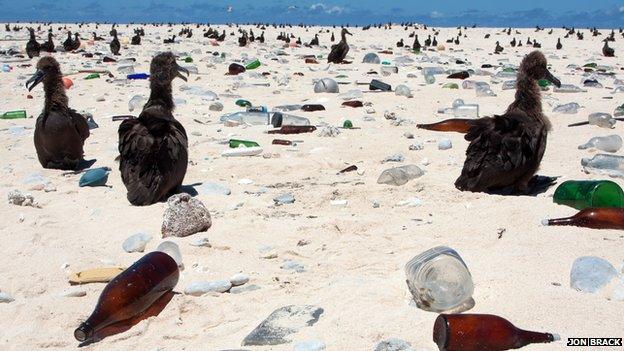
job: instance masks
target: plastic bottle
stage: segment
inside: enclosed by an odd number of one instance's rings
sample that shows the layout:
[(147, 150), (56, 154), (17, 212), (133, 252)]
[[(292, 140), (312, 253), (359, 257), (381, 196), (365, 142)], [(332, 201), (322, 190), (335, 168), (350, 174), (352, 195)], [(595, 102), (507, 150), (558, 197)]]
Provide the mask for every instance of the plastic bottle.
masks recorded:
[(433, 330), (433, 340), (438, 346), (440, 351), (498, 351), (521, 348), (527, 345), (537, 343), (549, 343), (561, 339), (557, 334), (535, 332), (523, 330), (516, 327), (509, 321), (499, 316), (483, 314), (441, 314), (436, 319)]
[(230, 121), (239, 123), (243, 123), (251, 125), (266, 125), (270, 124), (270, 113), (248, 112), (238, 112), (222, 115), (220, 119), (223, 122)]
[(476, 96), (481, 97), (493, 97), (497, 96), (491, 89), (488, 83), (482, 82), (476, 82), (475, 88), (476, 94)]
[(144, 106), (147, 101), (144, 96), (140, 95), (134, 95), (130, 100), (128, 104), (128, 108), (130, 112), (131, 112), (135, 110), (140, 110)]
[(571, 102), (571, 103), (564, 104), (556, 106), (553, 110), (553, 112), (557, 113), (568, 114), (575, 114), (577, 113), (580, 106), (579, 104), (575, 102)]
[(456, 118), (452, 119), (448, 119), (437, 123), (427, 124), (417, 124), (417, 128), (422, 129), (434, 131), (449, 132), (468, 133), (472, 125), (473, 121), (469, 119), (463, 119)]
[(439, 109), (437, 113), (448, 114), (452, 114), (456, 117), (473, 118), (478, 118), (479, 114), (479, 104), (465, 104), (462, 99), (457, 99), (453, 101), (452, 108), (443, 109)]
[(138, 315), (146, 310), (155, 302), (166, 293), (171, 291), (177, 284), (179, 277), (178, 265), (172, 257), (160, 251), (156, 251), (147, 254), (117, 276), (106, 285), (91, 316), (75, 330), (74, 335), (77, 340), (83, 342), (92, 338), (99, 330), (116, 323), (126, 321)]
[(406, 281), (409, 289), (418, 307), (425, 310), (439, 312), (451, 310), (467, 304), (471, 305), (474, 287), (470, 273), (466, 265), (457, 252), (447, 246), (439, 246), (428, 250), (414, 257), (405, 265)]
[(516, 89), (516, 80), (507, 80), (503, 82), (502, 86), (502, 90), (512, 90)]
[(148, 79), (150, 75), (145, 73), (134, 73), (136, 74), (131, 74), (127, 75), (127, 79), (132, 80), (144, 80)]
[(624, 208), (587, 208), (582, 210), (572, 217), (553, 219), (543, 219), (542, 224), (546, 226), (573, 226), (590, 228), (595, 229), (609, 229), (624, 230)]
[(230, 149), (226, 150), (221, 153), (221, 156), (225, 157), (248, 156), (253, 156), (261, 154), (264, 150), (260, 147), (237, 147), (239, 148)]
[(602, 113), (598, 112), (600, 113), (593, 113), (588, 116), (588, 121), (590, 125), (595, 125), (603, 128), (607, 128), (611, 129), (615, 127), (616, 121), (610, 114), (606, 113)]
[(614, 117), (617, 117), (624, 116), (624, 104), (621, 104), (623, 105), (617, 107), (614, 112)]
[(310, 120), (304, 117), (295, 116), (295, 115), (286, 114), (279, 112), (275, 112), (271, 118), (271, 122), (270, 124), (277, 128), (283, 126), (310, 126)]
[(574, 85), (570, 84), (563, 84), (559, 87), (555, 86), (553, 90), (554, 92), (565, 93), (571, 93), (586, 92), (586, 90), (580, 88)]
[(596, 154), (591, 159), (587, 158), (583, 158), (581, 161), (581, 165), (587, 169), (592, 170), (599, 171), (597, 172), (603, 171), (607, 173), (612, 176), (620, 177), (624, 177), (624, 157), (622, 156), (603, 154)]
[(27, 118), (27, 115), (25, 110), (16, 110), (12, 111), (8, 111), (0, 115), (0, 119), (16, 119)]
[(622, 138), (617, 135), (608, 135), (610, 136), (599, 137), (595, 137), (591, 138), (588, 142), (582, 145), (578, 146), (578, 149), (585, 150), (583, 149), (595, 148), (602, 151), (609, 152), (613, 153), (618, 151), (622, 146)]
[(294, 105), (284, 105), (276, 106), (272, 109), (275, 111), (281, 111), (285, 112), (299, 110), (302, 108), (302, 105), (298, 105), (292, 104)]
[(589, 208), (620, 208), (624, 207), (624, 193), (619, 185), (611, 181), (606, 180), (588, 181), (573, 180), (564, 182), (557, 187), (553, 196), (553, 202), (558, 204), (572, 207), (578, 210)]

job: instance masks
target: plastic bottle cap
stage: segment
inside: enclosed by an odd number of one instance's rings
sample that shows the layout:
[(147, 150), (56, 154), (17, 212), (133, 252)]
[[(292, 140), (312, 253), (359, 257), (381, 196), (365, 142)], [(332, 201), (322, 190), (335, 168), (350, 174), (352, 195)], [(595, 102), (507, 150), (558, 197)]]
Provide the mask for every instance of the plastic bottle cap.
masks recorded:
[(541, 222), (542, 225), (544, 226), (548, 226), (549, 224), (549, 220), (547, 219), (543, 219)]

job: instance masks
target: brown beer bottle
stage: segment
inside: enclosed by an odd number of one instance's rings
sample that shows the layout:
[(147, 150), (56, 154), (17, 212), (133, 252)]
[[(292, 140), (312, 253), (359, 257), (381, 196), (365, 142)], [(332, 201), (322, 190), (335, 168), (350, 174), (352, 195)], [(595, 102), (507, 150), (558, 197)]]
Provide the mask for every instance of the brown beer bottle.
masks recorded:
[(559, 339), (558, 335), (527, 331), (518, 328), (504, 318), (493, 315), (481, 314), (440, 314), (435, 321), (433, 332), (433, 340), (438, 346), (440, 351), (497, 351), (521, 348), (529, 344), (538, 343), (549, 343)]
[(316, 126), (305, 125), (301, 126), (291, 125), (285, 125), (280, 128), (280, 129), (268, 131), (268, 134), (293, 134), (308, 133), (312, 132), (316, 130)]
[(325, 107), (323, 105), (317, 104), (305, 104), (307, 105), (303, 105), (301, 108), (302, 111), (310, 112), (319, 111), (325, 110)]
[(448, 119), (437, 123), (429, 124), (417, 124), (417, 128), (435, 131), (448, 132), (468, 133), (471, 127), (474, 120), (466, 119), (455, 118), (453, 119)]
[(272, 142), (273, 145), (284, 145), (289, 146), (287, 145), (292, 145), (292, 141), (280, 139), (274, 139)]
[(545, 219), (542, 224), (549, 226), (571, 226), (584, 227), (596, 229), (624, 229), (624, 208), (588, 208), (582, 210), (572, 217), (555, 219)]
[(162, 296), (173, 289), (178, 282), (179, 274), (178, 264), (172, 257), (165, 253), (159, 251), (155, 251), (145, 255), (131, 266), (122, 272), (106, 285), (91, 316), (74, 331), (74, 336), (78, 341), (83, 342), (92, 338), (96, 332), (115, 323), (127, 320), (143, 312)]

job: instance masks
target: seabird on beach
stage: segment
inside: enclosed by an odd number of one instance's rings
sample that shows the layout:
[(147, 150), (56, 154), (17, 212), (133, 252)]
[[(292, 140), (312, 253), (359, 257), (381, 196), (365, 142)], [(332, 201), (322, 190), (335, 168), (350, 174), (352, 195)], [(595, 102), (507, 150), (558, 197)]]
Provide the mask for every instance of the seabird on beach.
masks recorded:
[(421, 52), (420, 51), (422, 47), (418, 39), (418, 35), (415, 35), (415, 39), (412, 46), (413, 51), (417, 52)]
[(428, 35), (428, 38), (425, 40), (424, 45), (426, 47), (427, 47), (431, 46), (432, 42), (431, 37), (431, 35)]
[(514, 37), (512, 41), (511, 40), (510, 44), (512, 47), (516, 47), (516, 38)]
[(399, 49), (400, 48), (404, 47), (404, 42), (402, 38), (396, 43), (396, 45)]
[(497, 40), (494, 52), (495, 54), (499, 54), (503, 52), (504, 48), (501, 46), (500, 45), (500, 44)]
[(68, 52), (72, 51), (74, 46), (72, 38), (72, 33), (70, 32), (68, 32), (67, 39), (63, 42), (63, 46), (66, 52)]
[(29, 28), (30, 36), (30, 38), (26, 46), (26, 51), (29, 58), (37, 57), (40, 56), (41, 45), (36, 41), (35, 32), (33, 28)]
[(517, 88), (514, 101), (503, 115), (472, 120), (470, 130), (464, 137), (470, 144), (466, 153), (467, 157), (462, 172), (455, 185), (459, 190), (477, 192), (494, 191), (510, 186), (518, 194), (529, 193), (549, 186), (553, 179), (546, 184), (536, 184), (531, 187), (530, 182), (538, 169), (546, 147), (547, 135), (551, 126), (549, 121), (542, 111), (542, 104), (538, 80), (545, 79), (557, 86), (561, 85), (560, 81), (551, 74), (547, 67), (547, 60), (541, 52), (535, 51), (526, 56), (521, 63), (517, 77)]
[(319, 41), (318, 34), (315, 34), (315, 36), (311, 41), (309, 44), (311, 46), (317, 46), (319, 45)]
[(562, 48), (562, 44), (560, 39), (559, 37), (556, 45), (556, 49), (558, 50), (561, 50)]
[(333, 63), (342, 63), (344, 59), (349, 51), (349, 46), (346, 41), (346, 34), (353, 35), (344, 27), (341, 32), (341, 41), (338, 43), (332, 46), (330, 54), (328, 56), (328, 62)]
[(117, 36), (117, 31), (116, 29), (112, 29), (112, 33), (113, 39), (110, 44), (110, 48), (111, 52), (115, 55), (119, 55), (119, 53), (121, 46)]
[(602, 49), (602, 52), (605, 57), (614, 57), (614, 49), (608, 46), (608, 40), (605, 39), (604, 41), (604, 45)]
[(123, 182), (127, 189), (127, 197), (130, 203), (138, 206), (149, 205), (165, 199), (171, 195), (179, 191), (187, 169), (188, 159), (188, 142), (185, 128), (173, 117), (174, 104), (172, 94), (172, 81), (177, 77), (187, 80), (183, 73), (188, 74), (188, 70), (178, 65), (175, 57), (171, 52), (159, 54), (152, 59), (150, 70), (150, 84), (151, 94), (141, 113), (138, 118), (123, 121), (119, 128), (119, 134), (120, 170)]
[(131, 45), (140, 45), (141, 43), (141, 37), (140, 32), (139, 30), (135, 30), (135, 34), (132, 38), (131, 41)]
[(336, 41), (335, 40), (335, 36), (333, 32), (332, 33), (330, 40), (332, 42)]
[(47, 56), (40, 59), (36, 66), (37, 72), (26, 82), (26, 86), (30, 92), (34, 87), (43, 82), (45, 94), (45, 102), (43, 111), (37, 119), (34, 134), (34, 143), (39, 161), (44, 168), (71, 170), (77, 169), (84, 156), (83, 148), (84, 142), (90, 135), (86, 119), (68, 106), (68, 100), (62, 80), (62, 74), (58, 63), (52, 56)]
[(53, 40), (53, 35), (50, 31), (48, 34), (48, 40), (42, 44), (41, 45), (41, 49), (46, 52), (52, 53), (55, 52), (55, 48)]
[(102, 41), (105, 39), (102, 37), (98, 36), (96, 32), (94, 32), (92, 33), (93, 37), (93, 40), (96, 41)]
[(259, 37), (257, 39), (260, 43), (264, 43), (265, 41), (264, 30)]

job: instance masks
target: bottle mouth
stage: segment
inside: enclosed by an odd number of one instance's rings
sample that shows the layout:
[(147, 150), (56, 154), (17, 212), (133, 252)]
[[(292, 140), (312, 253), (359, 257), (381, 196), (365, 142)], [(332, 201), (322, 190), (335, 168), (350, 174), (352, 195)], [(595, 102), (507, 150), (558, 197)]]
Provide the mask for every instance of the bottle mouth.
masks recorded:
[(84, 323), (82, 323), (74, 332), (74, 336), (78, 341), (83, 342), (91, 338), (93, 334), (93, 330), (88, 324)]
[(446, 350), (448, 346), (449, 329), (448, 328), (448, 320), (444, 314), (440, 314), (437, 318), (434, 324), (433, 333), (433, 340), (438, 346), (440, 350)]

